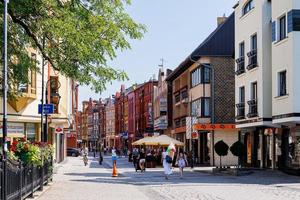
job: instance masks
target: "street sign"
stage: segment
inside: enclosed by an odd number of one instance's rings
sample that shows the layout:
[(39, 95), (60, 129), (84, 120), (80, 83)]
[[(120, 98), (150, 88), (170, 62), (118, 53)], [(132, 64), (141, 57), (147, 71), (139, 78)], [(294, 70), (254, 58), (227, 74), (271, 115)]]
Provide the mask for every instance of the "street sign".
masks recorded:
[(192, 139), (198, 139), (199, 137), (198, 132), (194, 131), (196, 132), (192, 132), (191, 137), (192, 135)]
[[(44, 108), (43, 111), (44, 109), (43, 113), (46, 114), (53, 114), (54, 112), (54, 105), (52, 104), (44, 104)], [(41, 114), (42, 112), (42, 106), (40, 103), (38, 106), (38, 114)]]

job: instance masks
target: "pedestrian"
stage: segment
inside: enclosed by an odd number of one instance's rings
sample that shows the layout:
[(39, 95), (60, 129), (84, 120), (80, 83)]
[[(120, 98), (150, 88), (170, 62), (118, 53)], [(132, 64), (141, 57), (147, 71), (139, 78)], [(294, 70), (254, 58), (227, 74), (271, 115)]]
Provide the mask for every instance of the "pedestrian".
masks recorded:
[(144, 149), (142, 148), (139, 154), (139, 163), (141, 171), (141, 172), (145, 171), (145, 165), (146, 159), (145, 161), (146, 155)]
[[(164, 170), (165, 178), (166, 180), (170, 179), (167, 177), (172, 174), (172, 165), (171, 167), (172, 161), (172, 159), (169, 154), (168, 156), (168, 153), (167, 153), (165, 148), (163, 148), (162, 157), (162, 162)], [(171, 160), (169, 159), (171, 158)]]
[(133, 162), (135, 169), (137, 169), (138, 161), (139, 152), (137, 148), (134, 148), (133, 151), (132, 155), (133, 161)]
[(184, 178), (183, 177), (183, 170), (185, 166), (186, 168), (187, 164), (187, 160), (186, 155), (182, 152), (184, 151), (180, 150), (177, 156), (177, 158), (176, 162), (179, 168), (180, 174), (180, 179)]

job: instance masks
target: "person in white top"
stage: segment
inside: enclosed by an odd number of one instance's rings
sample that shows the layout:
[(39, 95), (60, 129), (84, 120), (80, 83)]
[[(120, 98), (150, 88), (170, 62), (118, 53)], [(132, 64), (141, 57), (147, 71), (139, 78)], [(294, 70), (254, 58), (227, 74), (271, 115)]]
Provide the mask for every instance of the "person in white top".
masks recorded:
[(162, 162), (164, 170), (165, 178), (166, 179), (168, 179), (168, 176), (172, 174), (172, 168), (171, 163), (167, 162), (167, 159), (166, 159), (168, 155), (168, 151), (167, 153), (164, 147), (162, 154)]

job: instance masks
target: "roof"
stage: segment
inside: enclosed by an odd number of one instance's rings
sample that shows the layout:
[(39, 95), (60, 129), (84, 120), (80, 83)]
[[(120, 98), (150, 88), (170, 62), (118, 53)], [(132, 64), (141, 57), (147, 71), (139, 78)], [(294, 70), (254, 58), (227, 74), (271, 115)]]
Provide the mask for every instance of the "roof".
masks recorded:
[(234, 26), (234, 13), (232, 13), (223, 24), (219, 25), (197, 48), (170, 74), (166, 80), (168, 81), (172, 81), (189, 68), (193, 63), (194, 65), (194, 60), (198, 60), (200, 58), (204, 56), (216, 57), (220, 56), (225, 57), (234, 57), (234, 31), (235, 33)]

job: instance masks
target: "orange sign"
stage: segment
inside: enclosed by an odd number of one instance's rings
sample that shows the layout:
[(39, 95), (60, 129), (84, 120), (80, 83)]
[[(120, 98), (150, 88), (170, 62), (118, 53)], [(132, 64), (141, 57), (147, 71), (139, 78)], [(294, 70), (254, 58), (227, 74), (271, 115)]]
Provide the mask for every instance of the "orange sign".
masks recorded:
[(193, 126), (194, 130), (232, 130), (236, 129), (236, 128), (235, 124), (197, 124)]

